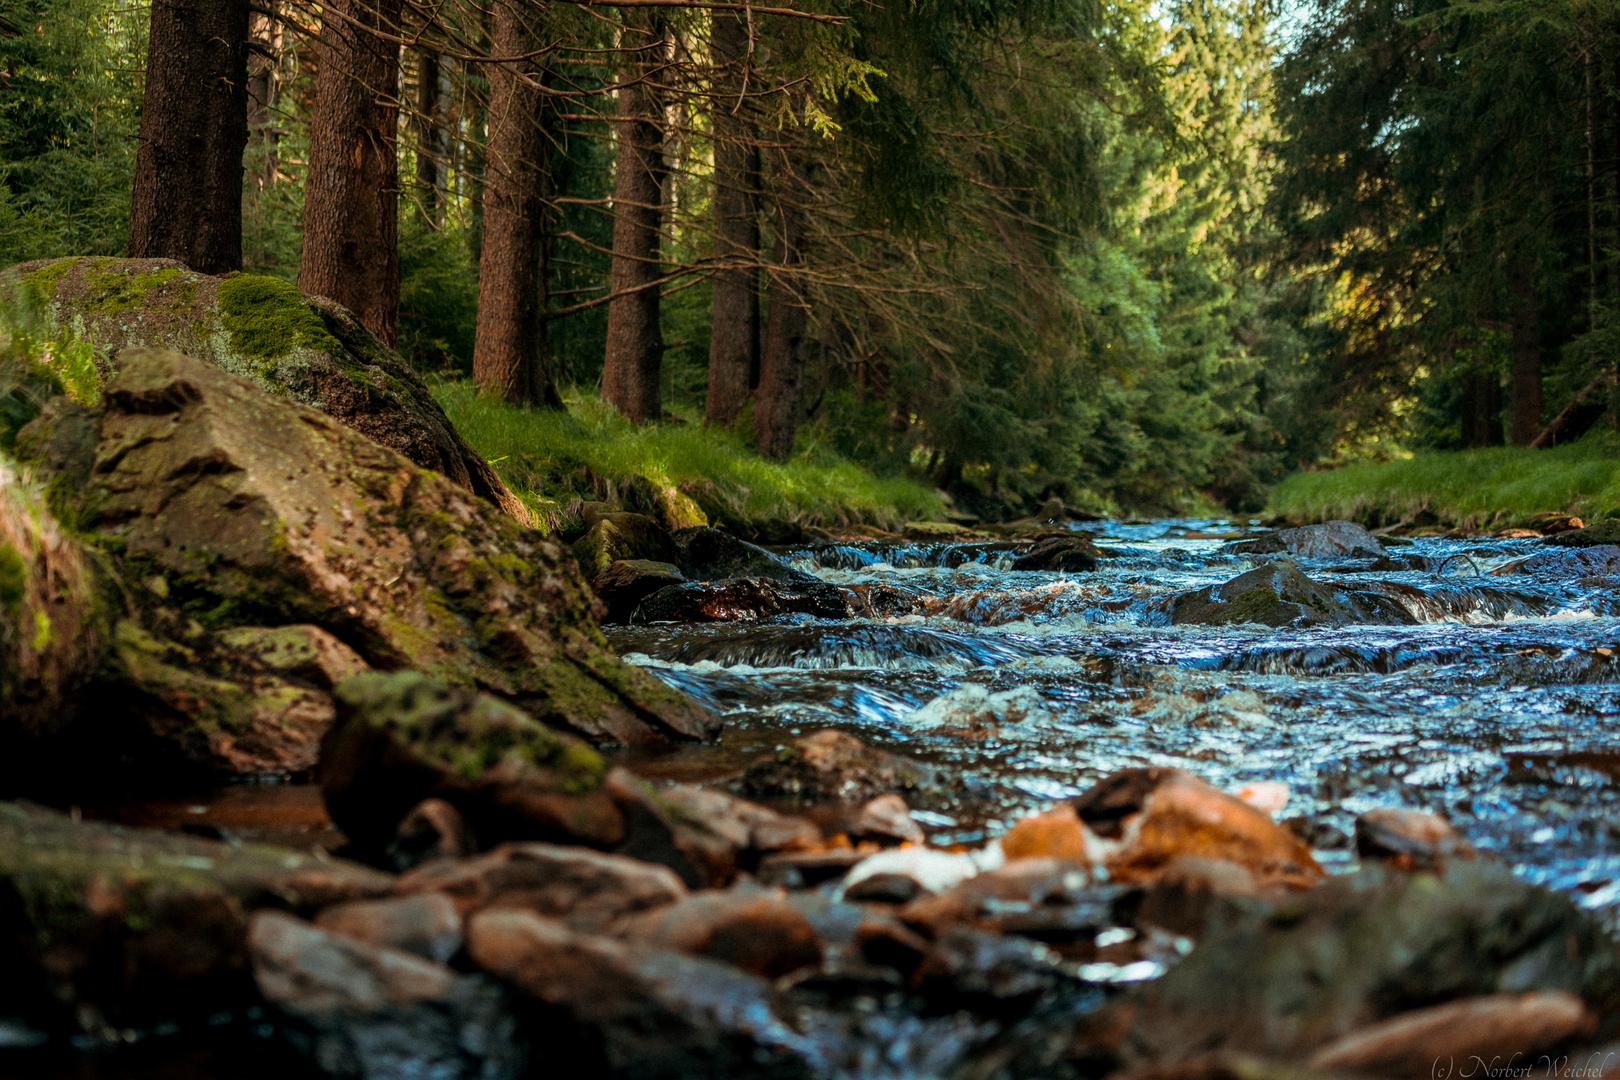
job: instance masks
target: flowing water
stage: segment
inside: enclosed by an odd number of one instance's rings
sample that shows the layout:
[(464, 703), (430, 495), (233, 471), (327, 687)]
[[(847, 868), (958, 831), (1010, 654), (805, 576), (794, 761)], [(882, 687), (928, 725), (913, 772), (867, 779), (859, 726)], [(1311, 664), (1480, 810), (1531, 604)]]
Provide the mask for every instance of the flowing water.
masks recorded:
[(729, 717), (721, 744), (637, 762), (643, 770), (700, 779), (822, 726), (838, 726), (886, 747), (950, 767), (964, 778), (962, 799), (918, 813), (934, 842), (975, 844), (1025, 813), (1077, 794), (1114, 769), (1142, 765), (1179, 765), (1231, 790), (1253, 781), (1281, 781), (1292, 795), (1280, 817), (1304, 816), (1325, 866), (1349, 865), (1346, 839), (1356, 814), (1376, 806), (1412, 806), (1442, 813), (1479, 848), (1507, 861), (1523, 877), (1569, 893), (1614, 924), (1620, 899), (1620, 602), (1613, 579), (1574, 576), (1568, 569), (1498, 575), (1491, 572), (1544, 549), (1532, 541), (1418, 539), (1390, 550), (1390, 559), (1297, 560), (1309, 577), (1394, 598), (1416, 624), (1290, 628), (1170, 625), (1168, 598), (1221, 582), (1275, 557), (1222, 554), (1223, 540), (1199, 538), (1230, 523), (1158, 520), (1087, 526), (1114, 555), (1090, 573), (1015, 572), (1002, 545), (828, 545), (788, 551), (795, 565), (837, 585), (893, 585), (937, 596), (937, 615), (830, 622), (807, 617), (762, 623), (628, 626), (609, 631), (620, 653)]

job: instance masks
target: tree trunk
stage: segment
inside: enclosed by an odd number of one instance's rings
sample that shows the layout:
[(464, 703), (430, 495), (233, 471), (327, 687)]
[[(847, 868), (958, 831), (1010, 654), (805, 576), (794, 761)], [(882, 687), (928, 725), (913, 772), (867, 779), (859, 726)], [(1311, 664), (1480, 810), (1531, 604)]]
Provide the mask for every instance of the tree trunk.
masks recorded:
[(258, 156), (249, 178), (260, 192), (273, 186), (277, 177), (279, 135), (274, 114), (278, 96), (278, 67), (282, 44), (283, 28), (275, 13), (279, 10), (279, 0), (268, 0), (265, 6), (271, 14), (252, 13), (250, 33), (251, 47), (248, 57), (248, 128), (251, 141), (257, 146)]
[(756, 129), (746, 102), (748, 32), (745, 20), (734, 13), (714, 12), (712, 35), (717, 73), (713, 106), (714, 152), (714, 254), (719, 266), (713, 277), (712, 329), (705, 420), (708, 425), (727, 425), (736, 419), (760, 378), (760, 319), (757, 263), (760, 245), (758, 202), (760, 160)]
[(1476, 374), (1464, 375), (1461, 426), (1461, 443), (1464, 449), (1482, 448), (1502, 445), (1501, 394), (1499, 381), (1494, 374)]
[(1512, 346), (1513, 350), (1511, 420), (1511, 440), (1513, 445), (1528, 446), (1541, 431), (1543, 410), (1540, 336), (1536, 277), (1537, 263), (1534, 255), (1519, 255), (1512, 260), (1509, 269), (1512, 298)]
[(416, 151), (417, 213), (426, 221), (435, 221), (440, 200), (441, 172), (440, 152), (437, 137), (441, 119), (439, 105), (440, 61), (437, 53), (424, 48), (419, 54), (417, 67), (415, 111), (414, 121), (417, 139)]
[(660, 327), (659, 240), (664, 184), (662, 104), (658, 92), (666, 51), (666, 30), (663, 18), (634, 7), (626, 11), (623, 44), (628, 56), (619, 95), (618, 143), (614, 202), (614, 231), (610, 290), (616, 296), (609, 303), (602, 395), (624, 415), (637, 423), (656, 420), (661, 416), (660, 369), (663, 346)]
[[(476, 340), (473, 361), (474, 381), (512, 402), (561, 408), (545, 337), (545, 187), (549, 142), (543, 129), (544, 97), (533, 63), (490, 65), (489, 132)], [(512, 2), (497, 6), (493, 26), (493, 50), (496, 55), (511, 56), (532, 52), (540, 38), (533, 9)]]
[(396, 41), (402, 0), (326, 0), (314, 110), (310, 126), (309, 166), (305, 190), (304, 241), (297, 284), (304, 292), (324, 295), (351, 310), (363, 325), (391, 347), (396, 342), (400, 286), (397, 241), (398, 177), (396, 135), (399, 47)]
[(766, 458), (782, 460), (791, 455), (802, 412), (805, 342), (808, 319), (807, 297), (802, 275), (806, 233), (804, 168), (784, 154), (776, 171), (774, 219), (776, 248), (770, 286), (770, 308), (754, 416), (757, 451)]
[(241, 269), (243, 158), (247, 137), (247, 87), (248, 5), (246, 0), (155, 0), (152, 4), (146, 81), (139, 134), (128, 243), (128, 256), (140, 258), (173, 258), (204, 274), (224, 274)]

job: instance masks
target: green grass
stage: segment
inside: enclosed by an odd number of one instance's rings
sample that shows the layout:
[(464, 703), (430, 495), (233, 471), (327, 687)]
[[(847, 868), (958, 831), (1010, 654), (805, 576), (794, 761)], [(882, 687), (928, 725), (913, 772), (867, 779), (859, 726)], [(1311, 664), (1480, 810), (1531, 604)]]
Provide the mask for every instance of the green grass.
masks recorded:
[(936, 492), (910, 479), (878, 476), (827, 451), (803, 447), (786, 463), (763, 461), (732, 431), (708, 429), (692, 421), (634, 426), (597, 398), (569, 394), (567, 413), (516, 408), (479, 393), (469, 381), (443, 381), (432, 386), (435, 395), (458, 430), (499, 471), (509, 487), (551, 524), (560, 521), (566, 504), (574, 498), (603, 499), (624, 480), (638, 474), (663, 486), (707, 480), (738, 518), (756, 522), (777, 519), (813, 525), (870, 524), (891, 527), (905, 521), (940, 516), (944, 507)]
[(1410, 522), (1425, 510), (1443, 523), (1470, 529), (1495, 526), (1518, 517), (1549, 511), (1569, 513), (1586, 518), (1620, 516), (1620, 439), (1608, 431), (1595, 431), (1578, 441), (1547, 450), (1507, 448), (1421, 454), (1402, 461), (1296, 474), (1285, 479), (1272, 494), (1271, 511), (1295, 521), (1352, 520), (1376, 526)]

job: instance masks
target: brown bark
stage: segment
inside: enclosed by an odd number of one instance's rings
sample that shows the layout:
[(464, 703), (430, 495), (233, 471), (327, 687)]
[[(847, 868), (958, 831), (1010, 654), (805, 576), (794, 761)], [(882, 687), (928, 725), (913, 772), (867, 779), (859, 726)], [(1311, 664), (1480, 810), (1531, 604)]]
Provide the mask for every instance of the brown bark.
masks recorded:
[(430, 221), (436, 220), (440, 203), (441, 177), (441, 156), (437, 135), (440, 125), (440, 61), (438, 53), (425, 49), (418, 54), (414, 126), (416, 131), (416, 171), (418, 214)]
[(713, 277), (712, 329), (705, 420), (708, 425), (729, 425), (742, 411), (751, 392), (758, 385), (761, 361), (758, 262), (760, 243), (758, 208), (760, 160), (755, 123), (746, 103), (748, 32), (745, 20), (734, 13), (714, 12), (712, 35), (716, 67), (716, 98), (713, 105), (714, 146), (714, 255), (720, 265)]
[(1503, 440), (1501, 417), (1501, 390), (1497, 376), (1490, 374), (1471, 374), (1464, 376), (1461, 427), (1461, 444), (1468, 449), (1502, 445)]
[(247, 137), (247, 81), (248, 5), (246, 0), (155, 0), (152, 4), (146, 81), (139, 134), (128, 243), (129, 257), (171, 257), (204, 274), (223, 274), (241, 269), (243, 158)]
[(667, 49), (665, 20), (645, 8), (626, 9), (623, 45), (627, 56), (620, 88), (612, 263), (606, 346), (601, 394), (624, 415), (637, 423), (656, 420), (661, 416), (660, 370), (663, 347), (660, 324), (659, 244), (664, 184), (662, 105), (658, 91)]
[[(562, 408), (546, 341), (544, 235), (548, 140), (543, 129), (544, 96), (534, 64), (490, 65), (489, 148), (485, 186), (477, 331), (473, 361), (475, 382), (513, 402)], [(514, 2), (499, 4), (493, 18), (493, 52), (506, 57), (534, 51), (540, 38), (533, 9)]]
[(773, 219), (776, 242), (770, 285), (770, 308), (754, 415), (757, 452), (768, 459), (783, 460), (791, 455), (802, 412), (806, 329), (808, 322), (808, 303), (802, 275), (806, 234), (804, 167), (784, 154), (775, 172)]
[(1541, 431), (1543, 410), (1540, 333), (1536, 276), (1537, 266), (1535, 255), (1520, 254), (1513, 259), (1509, 267), (1512, 308), (1512, 364), (1511, 441), (1514, 446), (1530, 445)]
[(396, 135), (399, 45), (388, 38), (397, 33), (402, 0), (327, 0), (323, 19), (315, 105), (310, 126), (309, 166), (305, 190), (304, 239), (297, 284), (303, 291), (326, 296), (352, 311), (363, 325), (391, 347), (396, 342), (399, 299), (399, 265), (397, 245), (398, 184)]

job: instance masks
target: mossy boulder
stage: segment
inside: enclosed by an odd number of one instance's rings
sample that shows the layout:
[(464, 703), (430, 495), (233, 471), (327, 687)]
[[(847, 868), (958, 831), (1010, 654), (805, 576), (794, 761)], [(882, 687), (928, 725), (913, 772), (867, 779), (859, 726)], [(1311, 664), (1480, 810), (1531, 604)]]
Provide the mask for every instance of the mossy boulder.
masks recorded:
[(1357, 623), (1392, 625), (1416, 623), (1416, 619), (1399, 602), (1373, 592), (1340, 588), (1310, 580), (1291, 560), (1285, 559), (1260, 567), (1221, 584), (1177, 595), (1168, 602), (1167, 609), (1171, 624), (1237, 625), (1250, 623), (1278, 627)]
[(74, 396), (91, 405), (101, 386), (119, 370), (118, 354), (125, 348), (144, 347), (181, 351), (253, 381), (267, 391), (313, 407), (494, 503), (526, 523), (530, 515), (486, 461), (460, 436), (411, 366), (359, 324), (349, 312), (324, 297), (307, 296), (282, 279), (239, 274), (217, 277), (195, 273), (174, 260), (73, 257), (19, 264), (0, 274), (0, 293), (39, 312), (53, 331), (67, 332), (92, 345), (96, 370)]
[(378, 670), (415, 669), (505, 698), (540, 720), (609, 741), (706, 737), (714, 717), (662, 683), (612, 656), (595, 624), (597, 604), (568, 555), (547, 537), (523, 527), (449, 481), (306, 406), (270, 395), (246, 379), (181, 354), (128, 350), (108, 383), (88, 498), (98, 542), (117, 551), (127, 580), (162, 580), (165, 607), (207, 628), (309, 624), (330, 632)]
[(253, 1002), (246, 942), (248, 912), (265, 906), (309, 915), (332, 903), (388, 894), (391, 876), (324, 855), (256, 844), (229, 844), (167, 832), (74, 821), (68, 815), (25, 804), (0, 802), (0, 972), (0, 1014), (21, 1016), (45, 1028), (76, 1026), (88, 1016), (121, 1028), (214, 1013)]
[(661, 484), (637, 474), (620, 485), (620, 500), (626, 510), (644, 514), (654, 519), (671, 533), (687, 528), (709, 525), (709, 518), (695, 500), (675, 486)]
[(541, 725), (510, 704), (411, 671), (392, 674), (366, 673), (350, 678), (336, 691), (340, 714), (323, 741), (319, 776), (333, 820), (361, 849), (379, 853), (394, 836), (401, 821), (421, 799), (440, 798), (455, 806), (483, 845), (510, 840), (550, 840), (609, 848), (624, 838), (624, 822), (602, 784), (608, 768), (599, 754), (583, 741)]
[(588, 508), (585, 520), (589, 526), (588, 531), (572, 545), (572, 550), (587, 580), (594, 580), (618, 560), (635, 560), (674, 563), (680, 558), (679, 548), (667, 530), (645, 515), (627, 512), (609, 513), (591, 513)]

